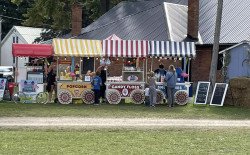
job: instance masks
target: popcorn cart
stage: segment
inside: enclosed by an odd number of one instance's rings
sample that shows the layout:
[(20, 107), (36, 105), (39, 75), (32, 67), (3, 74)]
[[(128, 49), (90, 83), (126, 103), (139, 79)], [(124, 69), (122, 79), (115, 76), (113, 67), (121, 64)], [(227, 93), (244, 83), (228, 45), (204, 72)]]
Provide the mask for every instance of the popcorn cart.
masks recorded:
[[(90, 61), (90, 58), (99, 57), (102, 55), (101, 45), (101, 41), (95, 40), (70, 39), (53, 39), (53, 43), (55, 54), (57, 57), (57, 73), (58, 77), (57, 82), (57, 93), (58, 101), (62, 104), (71, 104), (73, 99), (81, 99), (84, 103), (89, 104), (94, 103), (94, 93), (92, 90), (91, 77), (85, 73), (87, 72), (82, 69), (86, 63), (91, 63), (86, 61)], [(95, 60), (93, 65), (93, 70), (95, 67)]]
[(144, 91), (145, 84), (144, 79), (144, 72), (145, 58), (147, 55), (149, 47), (148, 41), (143, 41), (121, 40), (103, 40), (103, 53), (105, 57), (109, 57), (114, 59), (119, 58), (123, 58), (123, 67), (122, 71), (121, 76), (115, 77), (107, 77), (106, 86), (106, 97), (107, 101), (111, 104), (116, 104), (120, 103), (121, 99), (131, 99), (134, 104), (139, 104), (143, 103), (145, 98)]

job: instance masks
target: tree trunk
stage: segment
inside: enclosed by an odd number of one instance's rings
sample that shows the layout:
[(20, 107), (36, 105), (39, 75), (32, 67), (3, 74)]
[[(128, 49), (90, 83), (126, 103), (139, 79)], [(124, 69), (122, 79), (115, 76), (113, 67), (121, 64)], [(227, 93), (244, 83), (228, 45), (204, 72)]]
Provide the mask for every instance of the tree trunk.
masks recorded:
[(100, 0), (101, 4), (101, 8), (102, 14), (106, 13), (109, 9), (109, 6), (110, 0)]
[(216, 21), (215, 29), (214, 40), (213, 50), (212, 57), (211, 65), (210, 69), (209, 80), (211, 83), (210, 95), (209, 100), (210, 101), (213, 89), (215, 85), (216, 79), (216, 75), (218, 60), (219, 46), (220, 36), (221, 26), (222, 14), (223, 4), (223, 0), (218, 0), (217, 14)]

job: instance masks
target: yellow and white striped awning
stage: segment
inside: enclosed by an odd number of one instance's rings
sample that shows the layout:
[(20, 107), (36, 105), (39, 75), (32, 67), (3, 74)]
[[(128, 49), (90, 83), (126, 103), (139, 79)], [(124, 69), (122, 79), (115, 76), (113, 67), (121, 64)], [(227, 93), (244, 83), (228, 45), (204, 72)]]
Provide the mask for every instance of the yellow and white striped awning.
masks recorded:
[(57, 56), (68, 56), (87, 57), (101, 57), (102, 55), (102, 45), (100, 40), (92, 40), (74, 39), (53, 39), (54, 55)]

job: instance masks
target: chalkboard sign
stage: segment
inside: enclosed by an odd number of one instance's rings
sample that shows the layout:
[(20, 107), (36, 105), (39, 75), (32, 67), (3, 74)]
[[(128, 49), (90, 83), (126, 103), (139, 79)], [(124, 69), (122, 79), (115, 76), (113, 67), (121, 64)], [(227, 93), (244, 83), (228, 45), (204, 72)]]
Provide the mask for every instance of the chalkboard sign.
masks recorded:
[(200, 81), (199, 80), (197, 88), (196, 93), (194, 104), (206, 104), (209, 90), (210, 84), (210, 82), (206, 82)]
[(212, 97), (210, 103), (210, 105), (221, 106), (223, 106), (224, 101), (228, 86), (228, 84), (224, 83), (216, 83), (213, 91)]

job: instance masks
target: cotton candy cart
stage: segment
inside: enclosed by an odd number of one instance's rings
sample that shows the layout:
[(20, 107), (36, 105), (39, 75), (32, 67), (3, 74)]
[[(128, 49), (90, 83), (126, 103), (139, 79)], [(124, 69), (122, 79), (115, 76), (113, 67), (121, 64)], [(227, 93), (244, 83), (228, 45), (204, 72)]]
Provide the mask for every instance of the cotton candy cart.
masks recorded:
[(116, 104), (120, 103), (122, 99), (127, 99), (131, 100), (135, 104), (139, 104), (143, 103), (145, 99), (144, 90), (145, 85), (144, 78), (145, 74), (144, 72), (145, 58), (147, 55), (149, 47), (148, 41), (130, 40), (103, 40), (102, 44), (103, 46), (103, 52), (104, 56), (114, 60), (111, 66), (114, 67), (117, 59), (122, 60), (123, 62), (123, 67), (121, 76), (115, 76), (117, 77), (111, 76), (107, 77), (106, 86), (106, 97), (107, 101), (111, 104)]
[[(98, 58), (102, 56), (101, 41), (97, 40), (70, 39), (53, 39), (53, 43), (55, 55), (57, 58), (57, 73), (58, 77), (57, 82), (57, 93), (58, 101), (62, 104), (70, 104), (73, 100), (77, 100), (81, 99), (84, 103), (89, 104), (94, 103), (94, 92), (92, 91), (91, 78), (90, 76), (86, 74), (82, 68), (84, 68), (85, 61), (93, 60), (96, 56)], [(95, 60), (92, 68), (95, 69)]]

